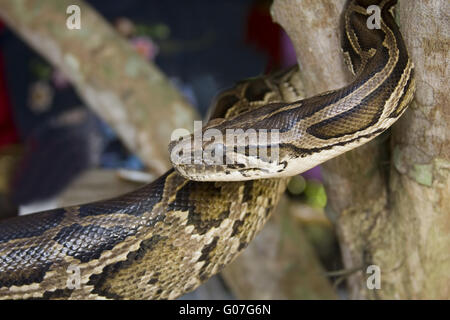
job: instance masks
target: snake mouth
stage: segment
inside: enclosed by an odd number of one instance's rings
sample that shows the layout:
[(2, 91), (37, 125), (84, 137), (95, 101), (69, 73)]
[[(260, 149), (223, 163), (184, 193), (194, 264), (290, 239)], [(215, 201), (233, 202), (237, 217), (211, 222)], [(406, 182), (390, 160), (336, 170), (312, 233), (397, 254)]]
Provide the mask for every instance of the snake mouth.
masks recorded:
[(169, 145), (169, 149), (172, 165), (178, 173), (189, 180), (200, 181), (240, 181), (269, 178), (280, 177), (282, 172), (286, 167), (286, 161), (280, 163), (279, 152), (261, 153), (258, 149), (259, 146), (237, 145), (228, 146), (221, 143), (205, 143), (193, 149), (190, 138), (179, 141), (172, 141)]
[(175, 170), (181, 175), (187, 179), (197, 181), (240, 181), (261, 179), (278, 177), (282, 176), (287, 164), (285, 161), (281, 163), (259, 161), (256, 159), (252, 159), (254, 160), (246, 163), (220, 164), (215, 164), (213, 165), (204, 163), (187, 163), (174, 165)]
[(240, 169), (231, 168), (226, 165), (221, 165), (207, 166), (203, 164), (194, 164), (190, 165), (179, 165), (175, 167), (175, 170), (184, 177), (189, 180), (200, 181), (240, 181), (257, 179), (260, 175), (268, 172), (263, 169), (257, 168), (238, 168)]

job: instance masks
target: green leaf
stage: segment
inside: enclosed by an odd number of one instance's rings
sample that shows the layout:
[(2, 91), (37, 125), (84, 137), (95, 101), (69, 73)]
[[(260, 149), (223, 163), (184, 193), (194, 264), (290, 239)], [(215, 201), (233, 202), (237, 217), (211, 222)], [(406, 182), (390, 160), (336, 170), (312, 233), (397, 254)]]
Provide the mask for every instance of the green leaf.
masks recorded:
[(307, 203), (311, 206), (314, 207), (319, 208), (323, 208), (325, 207), (327, 202), (327, 198), (324, 186), (319, 181), (313, 180), (308, 180), (306, 184), (305, 194)]

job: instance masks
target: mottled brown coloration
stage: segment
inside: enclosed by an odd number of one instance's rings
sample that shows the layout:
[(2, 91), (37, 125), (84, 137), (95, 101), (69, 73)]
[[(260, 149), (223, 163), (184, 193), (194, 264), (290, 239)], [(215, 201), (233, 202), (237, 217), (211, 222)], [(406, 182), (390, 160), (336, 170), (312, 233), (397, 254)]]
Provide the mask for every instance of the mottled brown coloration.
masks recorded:
[[(0, 298), (100, 298), (123, 299), (175, 298), (197, 287), (200, 283), (219, 271), (243, 250), (268, 219), (286, 186), (287, 178), (257, 180), (250, 182), (196, 182), (187, 180), (172, 170), (151, 184), (129, 194), (106, 201), (36, 214), (0, 223)], [(342, 89), (295, 102), (303, 89), (294, 82), (298, 74), (295, 68), (283, 73), (244, 81), (219, 96), (216, 110), (211, 118), (226, 118), (214, 126), (228, 128), (244, 124), (241, 128), (252, 127), (269, 129), (276, 128), (283, 132), (286, 145), (292, 143), (291, 154), (315, 165), (327, 159), (321, 153), (334, 156), (362, 144), (392, 124), (397, 118), (389, 118), (399, 105), (405, 106), (412, 95), (415, 81), (410, 81), (412, 67), (386, 1), (382, 1), (383, 19), (382, 29), (366, 53), (355, 51), (363, 57), (355, 81)], [(80, 272), (80, 288), (68, 288), (68, 267), (78, 267)], [(356, 39), (363, 37), (373, 38), (373, 34), (361, 27), (346, 25), (355, 28)], [(362, 9), (350, 1), (345, 16), (359, 15)], [(308, 132), (312, 126), (328, 120), (329, 131), (317, 127)], [(304, 149), (307, 156), (299, 155), (295, 148)], [(318, 137), (314, 131), (327, 135), (326, 139)], [(247, 172), (246, 178), (254, 178), (255, 172)], [(238, 164), (234, 169), (247, 170)], [(292, 157), (284, 162), (289, 166)], [(343, 137), (334, 137), (351, 131)]]
[[(186, 180), (173, 171), (169, 172), (148, 186), (114, 199), (63, 209), (54, 210), (0, 222), (0, 298), (13, 298), (75, 299), (79, 298), (142, 299), (174, 298), (197, 287), (200, 283), (219, 271), (243, 250), (268, 219), (286, 185), (286, 179), (234, 182), (200, 183)], [(67, 290), (68, 266), (79, 266), (82, 281), (80, 289)], [(224, 112), (238, 113), (243, 109), (261, 107), (265, 100), (258, 103), (240, 102), (225, 108)], [(30, 248), (10, 265), (10, 256), (26, 248)], [(272, 91), (268, 95), (275, 101), (284, 101), (281, 95)], [(228, 117), (216, 110), (215, 117)], [(225, 104), (219, 100), (218, 109)], [(230, 89), (230, 96), (236, 89)]]

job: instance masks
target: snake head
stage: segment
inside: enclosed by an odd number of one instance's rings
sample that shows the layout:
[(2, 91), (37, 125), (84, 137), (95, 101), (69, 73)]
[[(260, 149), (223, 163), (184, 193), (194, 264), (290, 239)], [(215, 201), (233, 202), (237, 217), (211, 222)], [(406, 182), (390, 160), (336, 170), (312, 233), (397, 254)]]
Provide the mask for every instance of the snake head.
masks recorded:
[(240, 121), (232, 121), (221, 119), (214, 119), (201, 129), (171, 142), (169, 146), (170, 157), (173, 166), (181, 175), (190, 180), (203, 181), (239, 181), (275, 177), (286, 167), (285, 163), (279, 163), (279, 136), (277, 130), (238, 128), (245, 124)]

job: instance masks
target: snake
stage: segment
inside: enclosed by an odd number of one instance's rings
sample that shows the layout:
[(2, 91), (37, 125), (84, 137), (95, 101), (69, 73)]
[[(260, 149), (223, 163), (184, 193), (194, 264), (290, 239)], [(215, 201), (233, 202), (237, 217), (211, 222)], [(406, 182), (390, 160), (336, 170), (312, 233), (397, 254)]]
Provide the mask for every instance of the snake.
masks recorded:
[[(289, 177), (368, 142), (387, 129), (403, 114), (415, 94), (414, 67), (394, 18), (395, 0), (372, 1), (348, 0), (342, 14), (342, 48), (344, 58), (354, 76), (352, 81), (342, 88), (305, 98), (298, 66), (286, 70), (245, 80), (219, 94), (213, 104), (214, 108), (205, 127), (223, 133), (228, 128), (278, 129), (280, 143), (265, 145), (269, 149), (278, 147), (278, 161), (253, 161), (248, 148), (237, 150), (224, 142), (221, 146), (242, 162), (209, 165), (203, 160), (194, 164), (174, 163), (174, 168), (152, 182), (132, 192), (107, 200), (11, 218), (0, 222), (0, 299), (175, 299), (196, 288), (231, 262), (244, 250), (270, 217), (286, 187)], [(374, 4), (381, 10), (378, 28), (369, 28), (367, 22), (370, 16), (367, 7)], [(170, 142), (169, 151), (183, 144), (186, 140)]]

